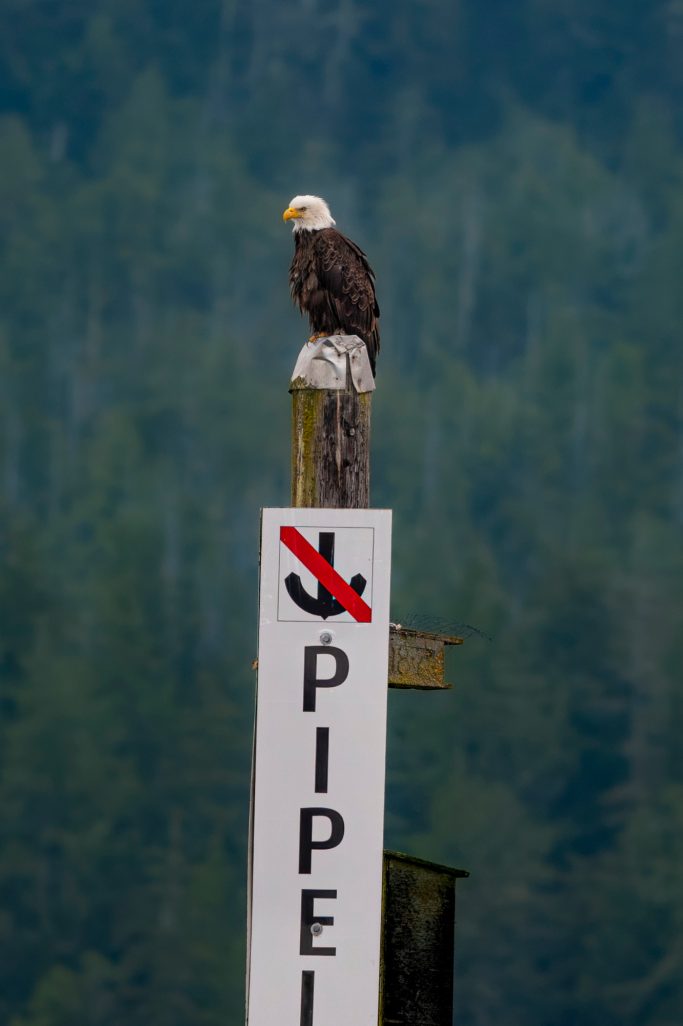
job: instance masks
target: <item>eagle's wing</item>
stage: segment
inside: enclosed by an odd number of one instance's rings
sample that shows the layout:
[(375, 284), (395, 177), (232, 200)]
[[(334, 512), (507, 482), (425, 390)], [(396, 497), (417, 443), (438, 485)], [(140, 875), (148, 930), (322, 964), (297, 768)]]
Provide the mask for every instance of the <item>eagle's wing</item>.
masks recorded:
[(379, 346), (379, 329), (378, 325), (379, 311), (374, 284), (374, 274), (364, 252), (351, 240), (334, 228), (320, 230), (316, 247), (318, 259), (317, 271), (319, 282), (326, 294), (333, 320), (349, 334), (356, 334), (366, 341), (373, 370)]

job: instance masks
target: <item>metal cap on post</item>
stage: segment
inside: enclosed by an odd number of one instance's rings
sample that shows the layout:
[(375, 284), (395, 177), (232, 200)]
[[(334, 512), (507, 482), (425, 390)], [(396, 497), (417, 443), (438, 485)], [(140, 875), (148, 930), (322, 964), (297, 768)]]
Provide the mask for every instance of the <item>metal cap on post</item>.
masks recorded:
[(292, 506), (308, 508), (365, 508), (369, 507), (371, 400), (375, 384), (365, 343), (356, 336), (334, 335), (306, 343), (299, 354), (290, 385), (293, 403), (292, 424)]

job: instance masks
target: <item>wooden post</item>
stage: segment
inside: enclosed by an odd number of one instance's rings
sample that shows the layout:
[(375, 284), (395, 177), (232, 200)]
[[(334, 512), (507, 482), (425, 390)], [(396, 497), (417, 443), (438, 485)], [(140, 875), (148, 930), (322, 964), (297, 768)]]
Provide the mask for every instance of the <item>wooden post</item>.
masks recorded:
[[(293, 404), (292, 421), (291, 492), (293, 508), (368, 508), (370, 496), (370, 441), (372, 392), (374, 385), (364, 344), (354, 337), (334, 336), (305, 345), (297, 362), (290, 387)], [(450, 1026), (452, 1017), (452, 965), (456, 877), (469, 874), (396, 853), (384, 852), (383, 915), (379, 1026)], [(450, 686), (444, 680), (444, 646), (462, 643), (463, 639), (400, 628), (390, 632), (389, 686), (440, 690)]]
[(307, 508), (368, 508), (370, 488), (370, 448), (371, 402), (375, 385), (365, 344), (355, 336), (336, 335), (306, 344), (299, 355), (290, 386), (293, 399), (291, 477), (292, 506)]
[(293, 381), (291, 389), (293, 401), (292, 422), (292, 506), (308, 508), (367, 508), (369, 504), (370, 478), (370, 437), (372, 392), (359, 394), (352, 384), (343, 390), (314, 389)]

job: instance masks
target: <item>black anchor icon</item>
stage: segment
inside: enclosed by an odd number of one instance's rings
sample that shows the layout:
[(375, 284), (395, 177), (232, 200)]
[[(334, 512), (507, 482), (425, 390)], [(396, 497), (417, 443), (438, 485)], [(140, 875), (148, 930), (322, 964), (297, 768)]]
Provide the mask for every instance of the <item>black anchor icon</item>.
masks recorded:
[[(317, 597), (311, 596), (304, 588), (299, 575), (290, 572), (284, 582), (288, 593), (295, 604), (308, 613), (326, 619), (346, 611), (344, 606), (318, 581)], [(333, 568), (334, 562), (335, 536), (334, 532), (319, 532), (318, 552)], [(362, 574), (355, 574), (350, 580), (349, 585), (360, 597), (363, 593), (367, 582)]]

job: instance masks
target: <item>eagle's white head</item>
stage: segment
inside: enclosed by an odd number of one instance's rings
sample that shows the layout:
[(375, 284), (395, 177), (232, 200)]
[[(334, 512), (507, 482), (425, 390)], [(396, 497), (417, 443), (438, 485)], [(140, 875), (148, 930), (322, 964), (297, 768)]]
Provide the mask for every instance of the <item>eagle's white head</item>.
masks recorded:
[(332, 217), (327, 203), (321, 198), (313, 195), (300, 195), (294, 197), (283, 214), (283, 221), (294, 220), (293, 228), (294, 232), (305, 230), (316, 230), (334, 226), (336, 222)]

